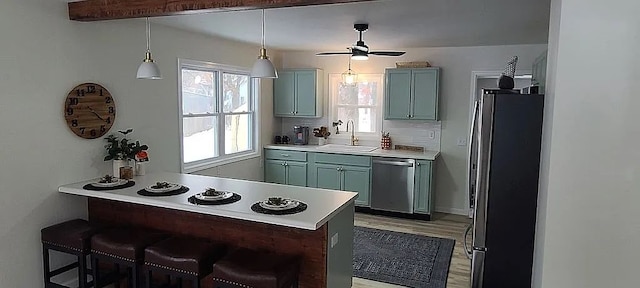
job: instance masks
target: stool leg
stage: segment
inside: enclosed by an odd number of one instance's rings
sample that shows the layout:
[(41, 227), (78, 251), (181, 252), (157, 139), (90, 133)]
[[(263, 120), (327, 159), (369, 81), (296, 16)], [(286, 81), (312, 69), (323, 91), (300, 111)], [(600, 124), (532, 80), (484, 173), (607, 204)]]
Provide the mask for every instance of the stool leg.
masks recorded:
[(79, 288), (87, 288), (87, 277), (86, 272), (87, 266), (86, 259), (85, 255), (81, 253), (81, 254), (77, 255), (78, 257), (78, 261), (79, 265), (78, 270), (78, 276)]
[(92, 254), (90, 257), (92, 264), (91, 262), (93, 278), (94, 287), (98, 288), (103, 286), (100, 286), (100, 284), (102, 284), (99, 280), (99, 267), (98, 265), (99, 261), (97, 257)]
[(199, 276), (195, 276), (192, 281), (193, 283), (193, 288), (201, 288), (201, 284), (200, 281)]
[(151, 288), (152, 287), (151, 283), (152, 279), (152, 273), (151, 269), (147, 269), (147, 273), (145, 273), (146, 275), (146, 283), (145, 287), (147, 288)]
[(49, 249), (47, 248), (43, 245), (43, 255), (44, 275), (43, 273), (44, 277), (45, 288), (51, 287), (50, 286), (50, 279), (49, 275), (50, 271)]
[(115, 270), (118, 277), (117, 277), (115, 282), (113, 284), (114, 288), (120, 288), (120, 284), (121, 280), (120, 275), (120, 265), (116, 263), (115, 265), (114, 263), (114, 270)]
[(132, 276), (131, 274), (132, 282), (133, 286), (130, 287), (134, 288), (138, 288), (139, 286), (138, 274), (139, 272), (138, 266), (135, 262), (132, 268)]

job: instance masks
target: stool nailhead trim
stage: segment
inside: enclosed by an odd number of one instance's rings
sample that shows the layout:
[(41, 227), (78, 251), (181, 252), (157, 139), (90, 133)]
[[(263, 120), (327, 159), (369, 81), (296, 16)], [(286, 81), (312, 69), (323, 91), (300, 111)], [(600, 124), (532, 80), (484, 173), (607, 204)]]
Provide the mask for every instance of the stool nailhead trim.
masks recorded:
[(227, 284), (231, 284), (237, 286), (239, 286), (245, 288), (253, 288), (252, 286), (248, 286), (243, 284), (230, 281), (222, 279), (221, 279), (214, 277), (214, 281), (222, 282)]
[(59, 244), (60, 243), (55, 243), (47, 241), (42, 241), (42, 243), (48, 244), (54, 246), (56, 246), (68, 249), (79, 252), (84, 252), (83, 250), (73, 247), (65, 245)]
[(195, 272), (178, 269), (175, 268), (162, 265), (148, 262), (145, 262), (145, 265), (147, 265), (155, 267), (178, 272), (185, 274), (188, 274), (196, 276), (198, 276), (198, 273)]
[(95, 250), (92, 249), (91, 252), (93, 253), (102, 255), (111, 257), (117, 259), (132, 262), (137, 262), (134, 260), (130, 259), (116, 255), (99, 251)]

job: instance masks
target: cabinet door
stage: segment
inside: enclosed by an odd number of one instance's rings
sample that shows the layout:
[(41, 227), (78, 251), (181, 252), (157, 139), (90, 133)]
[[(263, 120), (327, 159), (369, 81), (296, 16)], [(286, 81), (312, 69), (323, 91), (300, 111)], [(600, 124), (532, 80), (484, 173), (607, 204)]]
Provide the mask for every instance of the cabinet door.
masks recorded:
[(318, 188), (330, 189), (335, 190), (341, 190), (342, 175), (339, 170), (339, 165), (321, 164), (315, 164), (316, 176), (317, 183), (316, 186)]
[(281, 117), (292, 117), (295, 110), (294, 102), (295, 84), (295, 76), (294, 72), (288, 71), (281, 71), (278, 78), (274, 80), (274, 115)]
[(281, 184), (286, 184), (286, 168), (283, 161), (275, 160), (265, 160), (265, 182)]
[(323, 95), (317, 95), (316, 84), (316, 71), (295, 71), (295, 116), (308, 116), (312, 117), (316, 116), (316, 97), (320, 97)]
[(288, 185), (300, 186), (304, 187), (307, 186), (307, 163), (299, 162), (293, 162), (287, 161), (287, 176), (286, 174), (287, 180)]
[(370, 206), (370, 201), (369, 197), (370, 193), (371, 173), (371, 168), (364, 167), (344, 166), (342, 167), (343, 179), (343, 184), (342, 186), (344, 191), (358, 192), (359, 194), (354, 203), (359, 206)]
[(418, 160), (416, 167), (415, 179), (414, 194), (414, 213), (427, 214), (431, 214), (431, 196), (432, 162), (424, 160)]
[(424, 70), (413, 70), (412, 75), (412, 98), (411, 103), (412, 108), (411, 119), (422, 120), (437, 120), (438, 102), (438, 93), (439, 89), (438, 85), (439, 73), (438, 69), (426, 69)]
[(385, 111), (385, 119), (409, 119), (411, 100), (411, 69), (390, 69), (386, 71)]

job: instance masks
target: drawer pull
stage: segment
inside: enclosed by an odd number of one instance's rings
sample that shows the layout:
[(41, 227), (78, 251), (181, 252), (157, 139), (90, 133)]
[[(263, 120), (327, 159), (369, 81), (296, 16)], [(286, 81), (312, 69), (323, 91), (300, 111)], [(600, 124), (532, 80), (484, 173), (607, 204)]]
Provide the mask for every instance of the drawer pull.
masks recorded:
[(288, 154), (281, 154), (282, 157), (290, 157), (290, 155)]

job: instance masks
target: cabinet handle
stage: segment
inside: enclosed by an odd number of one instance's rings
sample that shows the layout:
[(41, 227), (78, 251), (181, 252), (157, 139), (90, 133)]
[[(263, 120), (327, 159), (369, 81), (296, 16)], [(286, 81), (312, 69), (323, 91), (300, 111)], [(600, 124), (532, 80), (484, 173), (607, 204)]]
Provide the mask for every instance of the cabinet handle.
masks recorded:
[(290, 155), (288, 154), (281, 154), (282, 157), (290, 157)]
[(416, 164), (417, 166), (421, 166), (421, 165), (418, 161)]
[(410, 116), (408, 113), (407, 118), (411, 118), (411, 114)]
[(289, 166), (288, 163), (285, 162), (284, 165), (285, 167)]

